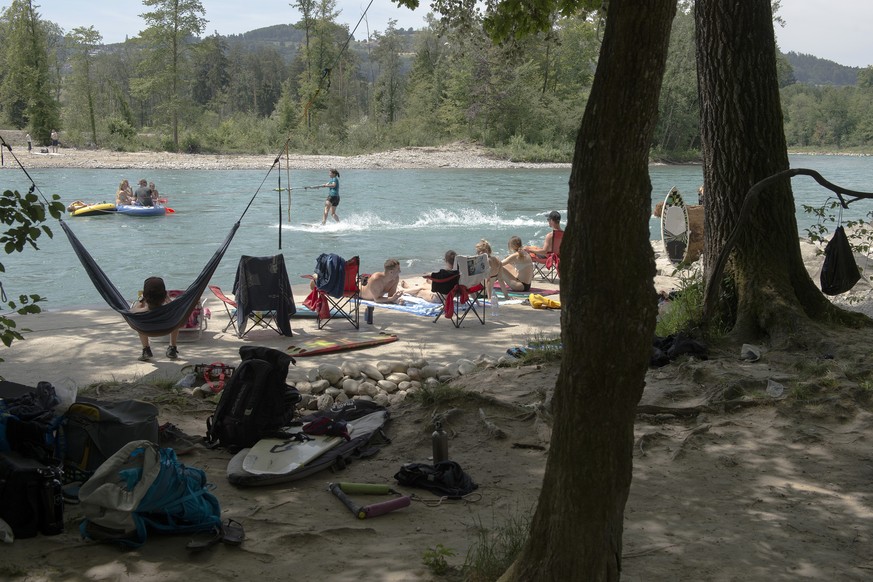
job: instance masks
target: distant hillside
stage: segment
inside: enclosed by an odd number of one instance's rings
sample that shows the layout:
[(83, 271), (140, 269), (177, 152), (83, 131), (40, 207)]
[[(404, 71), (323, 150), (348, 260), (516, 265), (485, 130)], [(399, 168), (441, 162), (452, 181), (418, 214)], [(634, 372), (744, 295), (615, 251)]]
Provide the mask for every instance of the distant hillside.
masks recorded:
[(851, 86), (856, 84), (859, 67), (852, 67), (841, 65), (835, 62), (808, 54), (797, 53), (792, 51), (784, 55), (793, 69), (794, 77), (798, 83), (813, 85)]

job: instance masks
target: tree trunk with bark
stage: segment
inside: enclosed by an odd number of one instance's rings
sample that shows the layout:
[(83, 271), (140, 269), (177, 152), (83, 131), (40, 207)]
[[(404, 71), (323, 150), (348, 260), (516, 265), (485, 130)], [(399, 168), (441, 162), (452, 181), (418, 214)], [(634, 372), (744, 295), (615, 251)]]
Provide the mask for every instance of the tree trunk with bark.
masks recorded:
[[(707, 270), (712, 267), (734, 228), (747, 193), (756, 182), (789, 168), (776, 70), (775, 43), (770, 0), (725, 3), (718, 0), (696, 0), (695, 15), (705, 197), (705, 232), (703, 258)], [(738, 224), (741, 230), (726, 271), (737, 296), (725, 301), (736, 307), (733, 332), (737, 340), (748, 341), (766, 338), (778, 342), (797, 332), (803, 320), (833, 317), (848, 322), (857, 320), (832, 306), (813, 283), (804, 266), (800, 250), (794, 200), (790, 182), (786, 179), (766, 189), (753, 203), (750, 219)]]
[(618, 580), (621, 572), (623, 513), (631, 482), (634, 415), (642, 391), (651, 353), (657, 300), (652, 282), (655, 270), (648, 229), (651, 189), (648, 171), (648, 156), (656, 122), (659, 94), (676, 0), (612, 0), (609, 10), (595, 79), (576, 142), (569, 187), (568, 218), (561, 265), (562, 338), (564, 353), (553, 402), (554, 426), (544, 480), (529, 539), (517, 561), (500, 580)]

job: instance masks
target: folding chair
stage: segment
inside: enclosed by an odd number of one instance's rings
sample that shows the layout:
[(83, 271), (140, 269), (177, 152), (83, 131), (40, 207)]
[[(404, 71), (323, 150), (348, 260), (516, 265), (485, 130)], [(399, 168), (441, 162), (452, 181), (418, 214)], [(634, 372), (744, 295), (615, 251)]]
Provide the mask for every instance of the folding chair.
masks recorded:
[(544, 255), (533, 252), (530, 253), (536, 275), (540, 276), (544, 280), (554, 283), (559, 278), (560, 248), (564, 231), (560, 230), (553, 230), (552, 247), (552, 251)]
[(473, 256), (456, 256), (453, 270), (443, 270), (433, 273), (427, 278), (431, 280), (431, 289), (439, 298), (443, 308), (434, 320), (434, 324), (441, 316), (450, 320), (456, 328), (459, 328), (469, 313), (473, 313), (481, 323), (485, 323), (484, 308), (480, 314), (477, 305), (480, 299), (484, 300), (489, 271), (488, 256), (484, 254)]
[(361, 288), (360, 261), (358, 255), (346, 260), (334, 254), (322, 254), (317, 258), (314, 278), (315, 287), (303, 304), (316, 312), (317, 324), (318, 329), (322, 329), (332, 320), (342, 318), (352, 324), (355, 329), (360, 329), (360, 300)]
[(229, 321), (227, 325), (223, 328), (222, 333), (227, 332), (228, 329), (233, 328), (235, 333), (238, 335), (236, 324), (237, 314), (237, 303), (226, 295), (220, 287), (213, 285), (209, 285), (208, 287), (218, 300), (222, 302), (228, 316)]
[[(233, 327), (238, 337), (242, 338), (253, 328), (271, 329), (284, 336), (293, 336), (289, 318), (297, 312), (286, 270), (283, 254), (273, 256), (263, 257), (242, 256), (239, 262), (233, 289), (234, 293), (234, 300), (229, 299), (216, 285), (209, 288), (224, 305), (229, 317), (229, 322), (224, 331)], [(249, 323), (253, 326), (247, 330)]]
[[(200, 298), (197, 302), (188, 319), (179, 329), (179, 333), (177, 339), (180, 343), (185, 342), (193, 342), (199, 340), (208, 326), (208, 321), (211, 317), (211, 311), (205, 306), (206, 300)], [(184, 290), (168, 290), (167, 294), (172, 301), (183, 294)], [(155, 341), (159, 341), (170, 342), (171, 336), (169, 335), (154, 337)], [(137, 300), (131, 303), (131, 307), (137, 301), (142, 300), (142, 290), (139, 290)]]
[[(179, 329), (178, 342), (191, 342), (199, 340), (202, 336), (203, 331), (207, 329), (208, 325), (208, 321), (211, 317), (211, 312), (205, 305), (206, 300), (200, 299), (188, 319), (188, 321)], [(185, 292), (184, 290), (168, 290), (169, 298), (174, 299)], [(166, 336), (168, 342), (170, 336)]]

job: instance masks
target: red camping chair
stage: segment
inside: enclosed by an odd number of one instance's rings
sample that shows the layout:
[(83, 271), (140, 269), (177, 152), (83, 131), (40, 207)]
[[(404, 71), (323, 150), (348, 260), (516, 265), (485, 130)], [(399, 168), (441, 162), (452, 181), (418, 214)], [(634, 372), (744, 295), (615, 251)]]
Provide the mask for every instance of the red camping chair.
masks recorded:
[[(316, 312), (318, 329), (323, 329), (331, 320), (343, 318), (359, 330), (360, 323), (360, 312), (361, 288), (360, 263), (359, 257), (355, 256), (346, 261), (334, 254), (323, 254), (317, 259), (315, 276), (304, 276), (315, 281), (315, 287), (303, 304)], [(342, 269), (342, 288), (340, 291), (337, 279), (340, 275)]]
[(485, 323), (484, 308), (480, 313), (477, 307), (480, 300), (484, 301), (489, 268), (487, 255), (482, 254), (472, 257), (456, 256), (453, 270), (440, 270), (425, 278), (431, 280), (431, 289), (439, 298), (443, 308), (434, 320), (434, 323), (443, 317), (450, 320), (456, 328), (460, 327), (468, 314), (473, 313), (481, 323)]
[(559, 277), (560, 251), (561, 244), (564, 231), (560, 230), (553, 230), (552, 245), (552, 250), (544, 254), (538, 254), (534, 252), (529, 252), (534, 265), (535, 274), (547, 281), (554, 283)]

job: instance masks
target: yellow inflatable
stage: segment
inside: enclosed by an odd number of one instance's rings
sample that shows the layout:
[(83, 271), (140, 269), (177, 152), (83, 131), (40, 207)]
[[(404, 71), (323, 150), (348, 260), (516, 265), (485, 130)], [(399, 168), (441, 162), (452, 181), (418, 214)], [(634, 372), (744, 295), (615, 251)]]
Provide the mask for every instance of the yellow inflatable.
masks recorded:
[(535, 309), (560, 309), (561, 306), (560, 302), (538, 294), (529, 294), (529, 304)]

